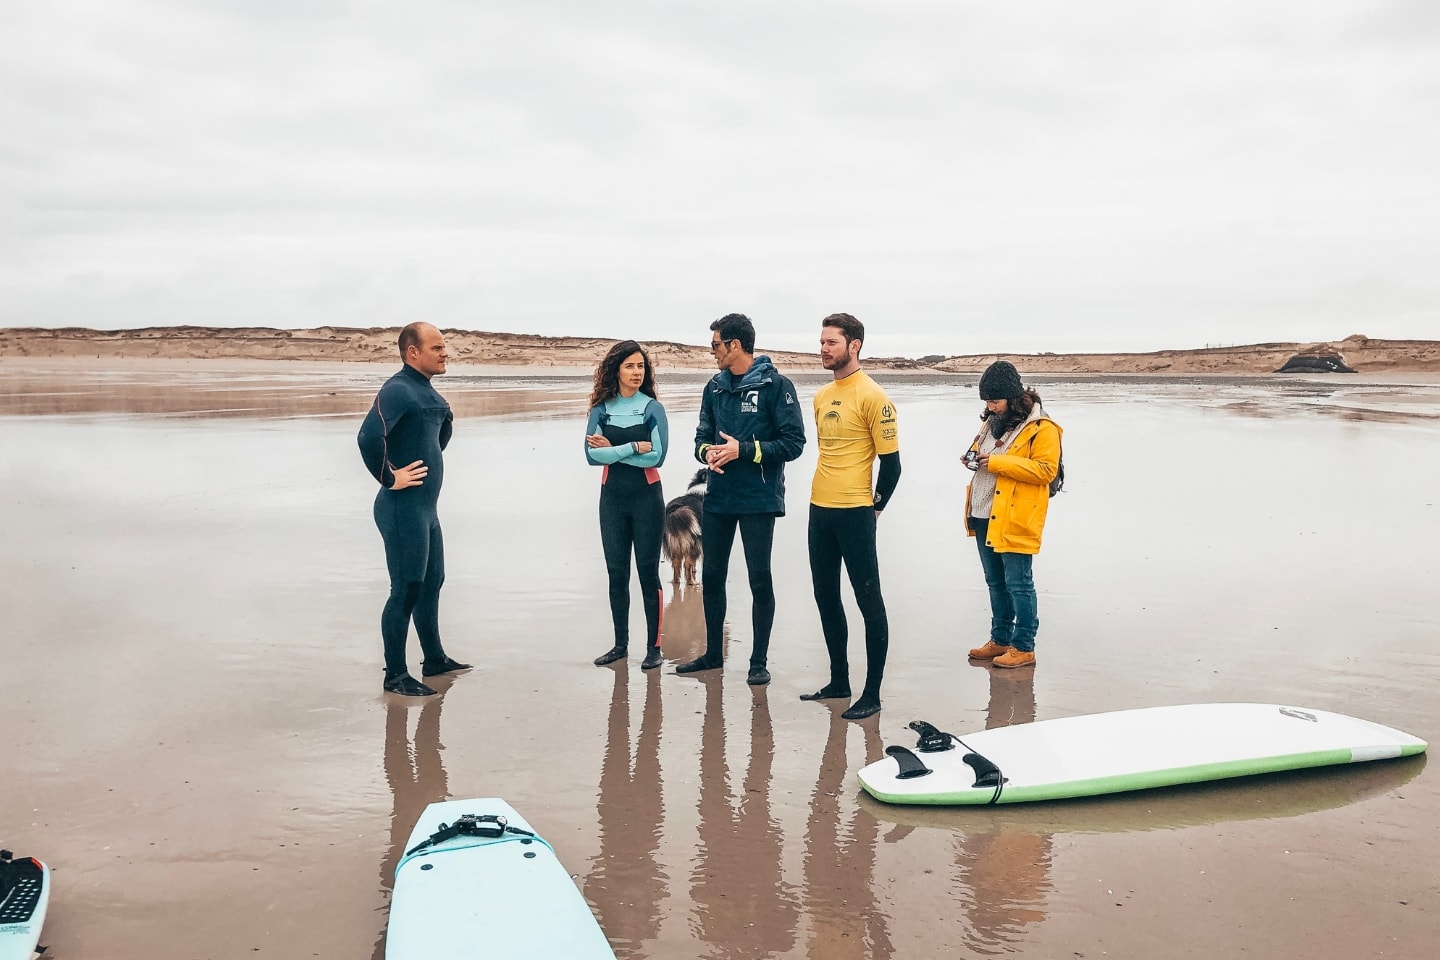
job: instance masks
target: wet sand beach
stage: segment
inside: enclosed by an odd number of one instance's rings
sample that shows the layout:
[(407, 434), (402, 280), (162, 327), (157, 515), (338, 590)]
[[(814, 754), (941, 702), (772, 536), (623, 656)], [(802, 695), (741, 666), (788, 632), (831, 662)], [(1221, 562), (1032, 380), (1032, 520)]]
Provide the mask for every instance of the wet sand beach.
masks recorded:
[[(378, 620), (388, 581), (354, 433), (390, 365), (154, 362), (0, 361), (0, 609), (4, 610), (0, 842), (52, 864), (54, 891), (43, 941), (55, 958), (382, 958), (391, 874), (416, 815), (434, 799), (503, 796), (552, 843), (622, 958), (1234, 957), (1427, 957), (1440, 931), (1440, 781), (1424, 757), (1073, 802), (952, 810), (891, 807), (862, 796), (854, 773), (923, 718), (954, 732), (1109, 710), (1208, 700), (1278, 702), (1357, 715), (1439, 742), (1440, 376), (1035, 377), (1048, 411), (1064, 426), (1067, 491), (1055, 499), (1035, 572), (1042, 620), (1036, 669), (1002, 673), (966, 662), (965, 650), (984, 641), (989, 611), (978, 562), (959, 518), (967, 478), (958, 458), (978, 427), (974, 376), (879, 376), (899, 408), (903, 479), (879, 532), (892, 644), (881, 715), (856, 724), (838, 718), (843, 706), (799, 702), (827, 673), (805, 551), (806, 506), (815, 448), (789, 468), (789, 513), (775, 527), (776, 620), (768, 688), (746, 686), (750, 600), (738, 556), (731, 569), (728, 662), (722, 674), (673, 675), (704, 644), (700, 588), (666, 588), (664, 671), (590, 665), (612, 643), (597, 520), (598, 476), (581, 455), (588, 376), (458, 368), (436, 382), (458, 414), (440, 505), (448, 555), (441, 624), (450, 652), (477, 669), (438, 683), (442, 695), (414, 702), (382, 695)], [(660, 371), (674, 449), (662, 471), (667, 498), (683, 491), (703, 374)], [(855, 684), (865, 663), (858, 612), (849, 606)], [(823, 379), (820, 371), (795, 373), (805, 403)]]

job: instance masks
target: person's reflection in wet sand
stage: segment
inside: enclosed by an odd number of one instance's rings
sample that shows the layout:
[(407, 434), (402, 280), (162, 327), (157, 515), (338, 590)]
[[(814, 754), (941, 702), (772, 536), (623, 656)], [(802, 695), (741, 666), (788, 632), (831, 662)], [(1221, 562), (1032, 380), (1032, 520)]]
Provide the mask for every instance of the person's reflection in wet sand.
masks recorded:
[[(672, 596), (664, 611), (662, 634), (662, 651), (668, 662), (683, 662), (703, 654), (705, 646), (705, 632), (702, 590), (698, 585), (683, 586), (678, 584), (673, 587)], [(726, 644), (728, 653), (728, 626), (726, 632)]]
[(746, 960), (784, 953), (793, 947), (800, 909), (794, 891), (783, 880), (781, 858), (784, 839), (778, 823), (771, 817), (769, 800), (774, 744), (766, 690), (761, 686), (751, 689), (750, 756), (738, 804), (733, 802), (730, 789), (723, 710), (723, 680), (719, 673), (702, 677), (707, 693), (700, 748), (699, 841), (690, 894), (696, 906), (698, 939), (712, 946), (706, 956), (731, 960)]
[[(966, 945), (978, 953), (993, 954), (1007, 949), (1018, 940), (1024, 927), (1044, 920), (1045, 897), (1050, 888), (1052, 835), (997, 825), (987, 831), (964, 834), (957, 842), (956, 858), (962, 903), (966, 903), (969, 927), (964, 934)], [(986, 667), (990, 674), (990, 696), (987, 712), (986, 729), (1034, 722), (1036, 711), (1032, 670), (997, 670)]]
[[(409, 717), (415, 701), (387, 697), (383, 769), (392, 793), (392, 808), (390, 846), (380, 865), (381, 885), (386, 906), (381, 908), (388, 914), (390, 894), (393, 890), (394, 875), (410, 833), (423, 810), (431, 803), (449, 799), (448, 780), (441, 758), (440, 721), (444, 695), (424, 699), (420, 706), (412, 745), (408, 732)], [(383, 924), (372, 955), (373, 960), (384, 960), (386, 930)]]
[[(805, 899), (811, 925), (807, 956), (813, 960), (885, 960), (893, 955), (886, 918), (877, 905), (873, 884), (879, 821), (858, 805), (847, 788), (846, 734), (857, 725), (864, 732), (866, 764), (883, 758), (883, 749), (876, 717), (855, 724), (841, 718), (846, 702), (834, 704), (807, 827), (804, 867)], [(842, 835), (841, 804), (852, 807), (848, 836)]]
[(660, 904), (667, 894), (666, 879), (656, 859), (662, 833), (664, 809), (659, 749), (662, 715), (660, 671), (645, 672), (646, 692), (632, 770), (631, 759), (629, 686), (630, 673), (622, 662), (611, 667), (616, 676), (608, 719), (607, 746), (602, 764), (597, 801), (599, 848), (581, 888), (618, 958), (643, 956), (643, 944), (658, 937), (660, 926)]
[(1033, 723), (1036, 717), (1036, 704), (1033, 685), (1034, 670), (1009, 671), (987, 668), (989, 672), (990, 699), (987, 706), (986, 729)]

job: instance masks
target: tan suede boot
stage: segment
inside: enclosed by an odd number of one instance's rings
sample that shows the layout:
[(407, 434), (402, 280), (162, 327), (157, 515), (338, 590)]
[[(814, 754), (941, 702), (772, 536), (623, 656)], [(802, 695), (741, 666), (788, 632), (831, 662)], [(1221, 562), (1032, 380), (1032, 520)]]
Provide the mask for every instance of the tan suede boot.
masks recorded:
[(1035, 653), (1011, 649), (1009, 651), (991, 660), (991, 666), (1005, 668), (1015, 668), (1031, 666), (1035, 665)]
[(992, 640), (988, 640), (984, 646), (969, 650), (969, 658), (975, 660), (992, 660), (1010, 651), (1011, 647), (997, 643)]

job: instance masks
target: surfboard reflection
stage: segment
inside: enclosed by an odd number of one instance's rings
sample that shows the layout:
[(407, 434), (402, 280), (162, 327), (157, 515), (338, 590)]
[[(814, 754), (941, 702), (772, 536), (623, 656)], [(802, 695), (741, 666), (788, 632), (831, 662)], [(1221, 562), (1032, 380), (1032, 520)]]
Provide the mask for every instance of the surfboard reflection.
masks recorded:
[(863, 730), (866, 764), (883, 757), (883, 744), (875, 718), (855, 725), (839, 716), (848, 704), (840, 701), (832, 702), (830, 723), (807, 823), (804, 866), (805, 902), (811, 919), (807, 956), (815, 960), (888, 960), (894, 952), (885, 915), (876, 903), (875, 864), (880, 822), (867, 809), (857, 808), (842, 828), (841, 806), (851, 801), (847, 783), (846, 738), (852, 726)]
[(749, 758), (739, 798), (732, 797), (723, 706), (724, 686), (719, 674), (704, 677), (705, 706), (700, 745), (699, 838), (690, 891), (696, 907), (697, 938), (712, 946), (707, 956), (737, 960), (787, 952), (794, 944), (799, 911), (795, 890), (784, 881), (782, 868), (783, 834), (769, 807), (774, 744), (767, 694), (764, 686), (751, 690)]
[[(448, 778), (441, 758), (440, 725), (443, 695), (423, 699), (412, 740), (409, 734), (410, 704), (387, 696), (383, 767), (392, 795), (390, 844), (380, 866), (380, 878), (384, 905), (379, 909), (388, 915), (390, 895), (393, 891), (394, 875), (411, 830), (422, 812), (430, 803), (449, 799)], [(371, 960), (384, 960), (386, 924), (382, 922)]]
[(659, 751), (662, 714), (660, 669), (644, 673), (645, 695), (632, 769), (629, 686), (631, 673), (623, 660), (614, 670), (615, 678), (607, 725), (607, 746), (601, 769), (597, 805), (599, 852), (592, 861), (581, 889), (619, 958), (643, 955), (642, 944), (657, 938), (660, 927), (660, 903), (666, 898), (668, 877), (656, 860), (665, 821)]

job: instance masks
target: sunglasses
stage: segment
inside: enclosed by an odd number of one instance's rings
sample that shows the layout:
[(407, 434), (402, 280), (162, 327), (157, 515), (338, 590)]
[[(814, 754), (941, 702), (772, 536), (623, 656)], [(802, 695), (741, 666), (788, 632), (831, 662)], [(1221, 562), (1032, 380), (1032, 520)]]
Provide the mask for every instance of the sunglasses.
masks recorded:
[(725, 343), (734, 342), (733, 338), (729, 340), (718, 339), (711, 342), (711, 347), (712, 352), (717, 352)]

